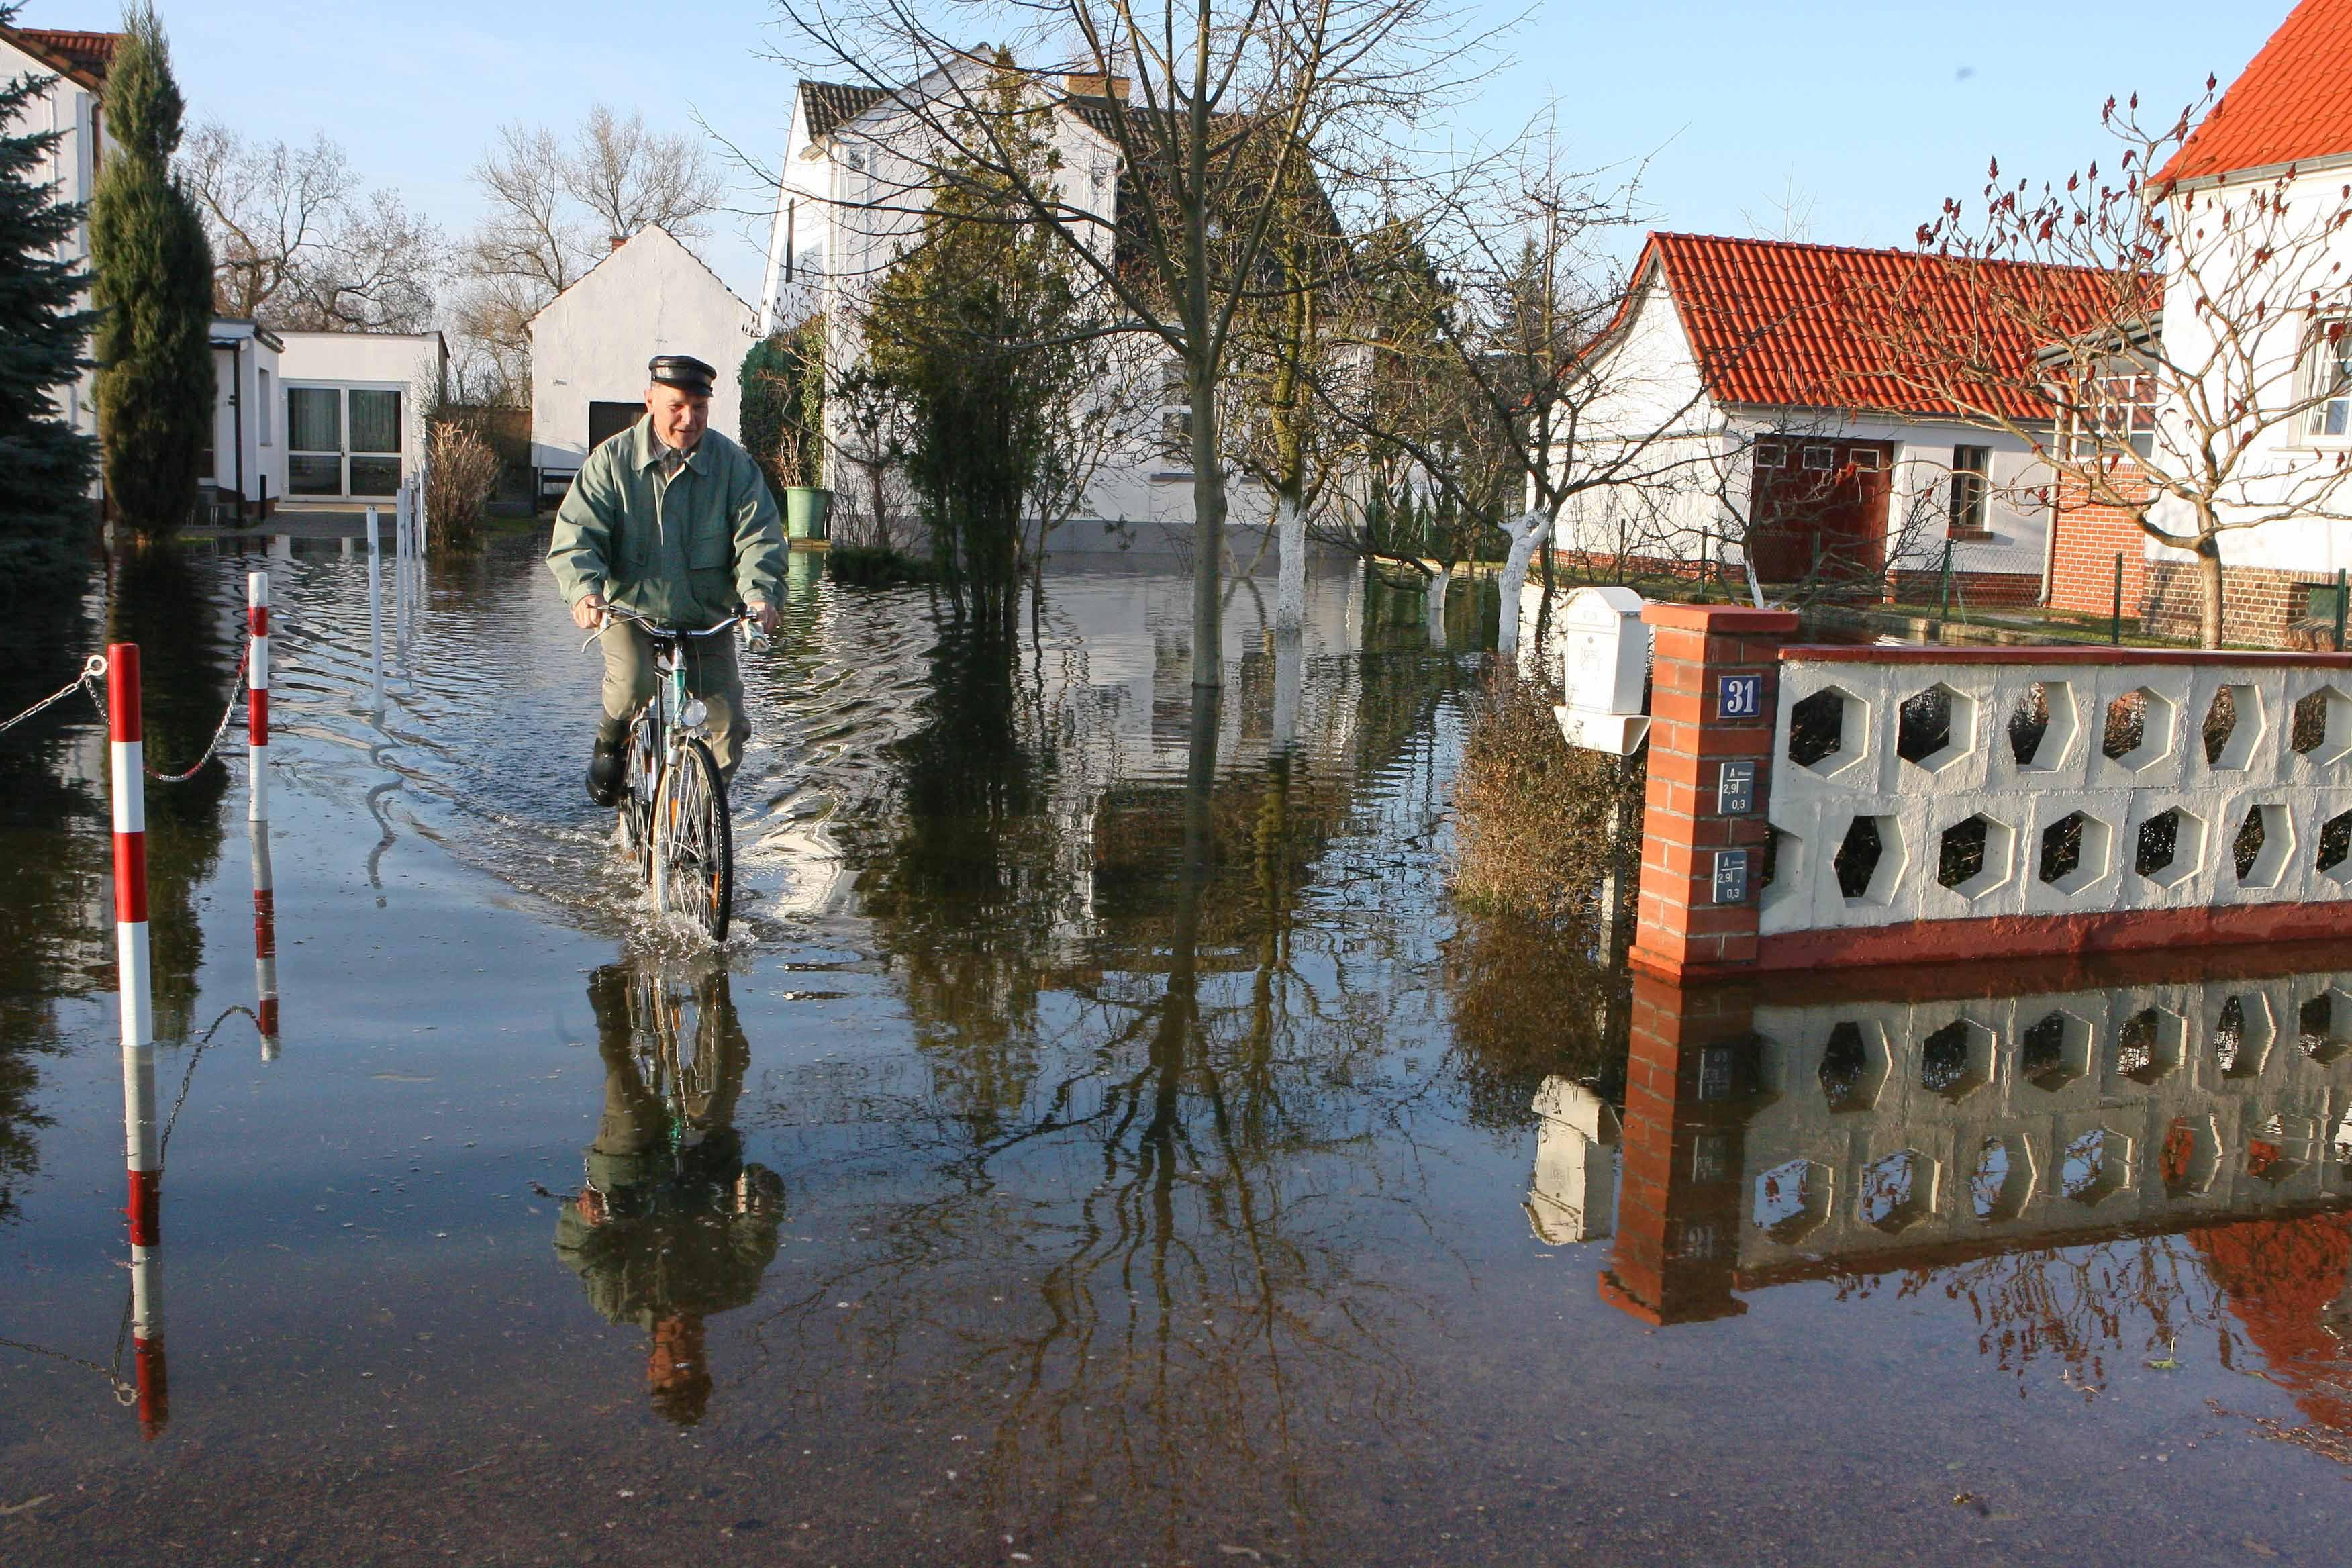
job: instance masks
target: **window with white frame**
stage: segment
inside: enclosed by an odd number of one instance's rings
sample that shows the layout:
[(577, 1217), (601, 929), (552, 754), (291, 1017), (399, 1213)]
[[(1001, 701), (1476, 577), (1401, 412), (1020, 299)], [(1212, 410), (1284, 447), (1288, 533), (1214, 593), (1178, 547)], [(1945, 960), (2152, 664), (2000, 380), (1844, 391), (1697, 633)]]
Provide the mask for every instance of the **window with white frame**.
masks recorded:
[(2086, 377), (2070, 418), (2072, 454), (2079, 458), (2103, 453), (2115, 457), (2116, 447), (2126, 447), (2143, 459), (2152, 452), (2157, 393), (2155, 377), (2126, 363)]
[(1786, 447), (1780, 441), (1760, 440), (1755, 446), (1755, 466), (1759, 468), (1778, 469), (1785, 467), (1787, 460)]
[(2309, 373), (2307, 396), (2310, 407), (2307, 433), (2315, 437), (2339, 438), (2352, 436), (2352, 321), (2339, 319), (2324, 322), (2315, 336)]
[(273, 402), (271, 395), (271, 373), (266, 368), (257, 368), (257, 442), (260, 447), (267, 447), (273, 446)]
[(1953, 449), (1948, 500), (1948, 533), (1957, 537), (1986, 532), (1990, 449), (1985, 446), (1958, 445)]
[(1161, 459), (1172, 465), (1190, 468), (1192, 455), (1192, 420), (1187, 369), (1182, 361), (1172, 359), (1162, 362), (1160, 372), (1160, 445)]
[(286, 389), (289, 443), (287, 490), (292, 496), (390, 498), (398, 492), (402, 466), (402, 395), (397, 389), (330, 386), (290, 386)]
[(1802, 468), (1807, 470), (1828, 471), (1834, 468), (1834, 448), (1826, 443), (1813, 443), (1805, 446), (1802, 452)]

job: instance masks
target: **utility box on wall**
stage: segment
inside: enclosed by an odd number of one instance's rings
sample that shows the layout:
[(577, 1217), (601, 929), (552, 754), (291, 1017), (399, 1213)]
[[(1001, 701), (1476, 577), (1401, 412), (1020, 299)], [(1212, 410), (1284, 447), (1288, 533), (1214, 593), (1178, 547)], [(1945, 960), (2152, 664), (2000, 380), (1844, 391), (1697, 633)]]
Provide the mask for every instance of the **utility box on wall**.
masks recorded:
[(1565, 738), (1571, 745), (1624, 757), (1639, 747), (1649, 727), (1643, 703), (1651, 653), (1650, 627), (1641, 619), (1645, 602), (1631, 589), (1611, 586), (1584, 588), (1571, 596), (1561, 613), (1562, 680), (1567, 703), (1555, 710)]

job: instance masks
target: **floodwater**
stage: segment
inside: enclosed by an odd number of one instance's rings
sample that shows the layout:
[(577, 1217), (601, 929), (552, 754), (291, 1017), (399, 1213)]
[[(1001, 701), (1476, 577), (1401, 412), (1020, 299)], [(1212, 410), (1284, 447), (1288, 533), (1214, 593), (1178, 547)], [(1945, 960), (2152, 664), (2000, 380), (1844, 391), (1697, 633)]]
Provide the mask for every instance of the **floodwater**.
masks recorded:
[[(1147, 569), (1058, 573), (1013, 661), (943, 638), (921, 593), (836, 593), (797, 561), (785, 637), (749, 670), (757, 740), (736, 786), (740, 930), (719, 953), (653, 927), (579, 787), (595, 677), (527, 539), (432, 573), (389, 633), (386, 711), (368, 717), (364, 565), (325, 543), (271, 557), (163, 556), (120, 571), (110, 629), (145, 648), (150, 759), (184, 766), (228, 694), (243, 572), (267, 563), (277, 591), (276, 1043), (259, 1040), (244, 763), (150, 796), (160, 1112), (167, 1121), (155, 1347), (132, 1351), (101, 732), (84, 705), (0, 739), (0, 891), (13, 936), (0, 964), (0, 1557), (9, 1562), (860, 1563), (2336, 1562), (2350, 1493), (2352, 945), (2079, 971), (2015, 967), (1678, 993), (1452, 906), (1447, 784), (1484, 656), (1431, 649), (1418, 616), (1344, 573), (1318, 574), (1302, 647), (1276, 650), (1255, 585), (1235, 594), (1224, 704), (1195, 721), (1183, 580)], [(7, 712), (61, 681), (82, 648), (8, 673)]]

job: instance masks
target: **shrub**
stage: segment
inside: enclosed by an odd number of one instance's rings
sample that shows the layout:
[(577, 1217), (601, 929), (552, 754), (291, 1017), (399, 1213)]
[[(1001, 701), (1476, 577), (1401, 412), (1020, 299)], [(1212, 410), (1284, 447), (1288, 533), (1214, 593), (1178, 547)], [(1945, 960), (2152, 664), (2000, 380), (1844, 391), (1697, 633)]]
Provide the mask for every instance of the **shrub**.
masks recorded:
[(469, 543), (478, 536), (483, 513), (495, 490), (501, 469), (500, 461), (488, 441), (477, 431), (456, 420), (439, 419), (427, 426), (425, 497), (427, 530), (426, 549), (436, 552)]
[[(1596, 928), (1601, 879), (1609, 869), (1610, 843), (1620, 800), (1638, 801), (1645, 784), (1645, 765), (1573, 749), (1564, 742), (1553, 711), (1557, 693), (1539, 682), (1524, 679), (1512, 668), (1496, 669), (1472, 711), (1454, 793), (1456, 819), (1455, 895), (1478, 912), (1513, 916), (1561, 927), (1580, 923)], [(1630, 877), (1638, 861), (1638, 843), (1626, 846), (1622, 862)]]

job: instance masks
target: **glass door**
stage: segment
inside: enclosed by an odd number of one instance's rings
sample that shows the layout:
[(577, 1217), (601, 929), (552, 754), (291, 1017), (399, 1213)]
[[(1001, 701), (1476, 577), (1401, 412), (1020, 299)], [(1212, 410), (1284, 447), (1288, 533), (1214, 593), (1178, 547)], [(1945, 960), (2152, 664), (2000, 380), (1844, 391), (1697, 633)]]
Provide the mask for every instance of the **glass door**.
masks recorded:
[(325, 498), (390, 498), (396, 494), (402, 479), (401, 392), (388, 389), (293, 386), (287, 387), (289, 448), (288, 494)]

